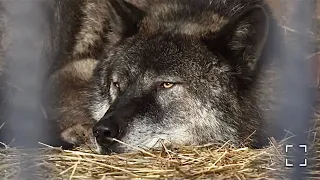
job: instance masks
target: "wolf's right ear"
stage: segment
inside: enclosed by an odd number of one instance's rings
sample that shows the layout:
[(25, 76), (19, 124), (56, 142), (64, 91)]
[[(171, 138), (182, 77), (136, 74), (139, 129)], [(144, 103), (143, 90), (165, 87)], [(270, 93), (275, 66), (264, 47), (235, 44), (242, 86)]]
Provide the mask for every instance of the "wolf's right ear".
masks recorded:
[(209, 47), (217, 51), (229, 60), (229, 61), (236, 69), (237, 73), (245, 76), (250, 75), (254, 75), (254, 73), (257, 68), (258, 60), (259, 60), (266, 43), (267, 38), (269, 31), (269, 20), (268, 15), (264, 8), (260, 6), (255, 6), (245, 10), (237, 16), (230, 19), (230, 21), (218, 32), (212, 36), (207, 37), (205, 41)]
[(133, 35), (138, 32), (139, 28), (140, 21), (141, 21), (145, 14), (144, 12), (133, 5), (123, 0), (108, 0), (107, 7), (108, 12), (107, 33), (107, 37), (108, 43), (109, 45), (113, 45), (125, 38), (129, 37)]

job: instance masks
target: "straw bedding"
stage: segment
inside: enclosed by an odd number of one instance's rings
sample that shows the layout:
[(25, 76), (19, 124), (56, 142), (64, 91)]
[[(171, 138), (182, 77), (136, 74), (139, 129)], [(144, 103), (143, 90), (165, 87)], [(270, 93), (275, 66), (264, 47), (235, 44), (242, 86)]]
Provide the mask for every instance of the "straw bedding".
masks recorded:
[[(221, 147), (216, 147), (213, 145), (209, 145), (198, 147), (179, 147), (178, 149), (170, 150), (166, 148), (150, 151), (139, 151), (131, 153), (108, 155), (98, 155), (83, 149), (79, 149), (72, 151), (48, 147), (40, 150), (35, 155), (35, 150), (25, 150), (9, 149), (1, 151), (0, 170), (0, 176), (9, 179), (16, 179), (21, 171), (29, 172), (34, 171), (37, 178), (56, 179), (86, 179), (127, 178), (186, 178), (190, 179), (212, 177), (216, 179), (224, 179), (235, 178), (239, 179), (254, 178), (268, 178), (271, 174), (274, 179), (275, 172), (279, 178), (286, 169), (283, 168), (279, 169), (281, 162), (284, 162), (283, 158), (283, 153), (274, 146), (260, 150), (253, 150), (246, 148), (235, 149), (227, 144)], [(32, 161), (27, 164), (27, 160)]]
[[(150, 151), (140, 150), (130, 153), (106, 155), (98, 155), (84, 149), (68, 150), (63, 150), (59, 148), (47, 147), (38, 150), (30, 149), (21, 150), (10, 148), (0, 151), (0, 177), (5, 177), (5, 179), (18, 179), (18, 175), (23, 176), (24, 172), (33, 172), (36, 179), (120, 179), (137, 178), (148, 179), (153, 178), (170, 179), (174, 178), (191, 179), (201, 179), (205, 178), (222, 179), (287, 179), (286, 173), (290, 172), (291, 168), (285, 168), (284, 163), (284, 158), (283, 143), (271, 143), (271, 146), (265, 149), (255, 150), (247, 148), (234, 148), (227, 143), (222, 146), (206, 145), (193, 147), (183, 146), (173, 149), (169, 149), (164, 146), (160, 149)], [(320, 172), (320, 161), (318, 161), (308, 168), (311, 170), (307, 174), (312, 174), (315, 180)], [(319, 147), (314, 156), (309, 158), (320, 160)]]

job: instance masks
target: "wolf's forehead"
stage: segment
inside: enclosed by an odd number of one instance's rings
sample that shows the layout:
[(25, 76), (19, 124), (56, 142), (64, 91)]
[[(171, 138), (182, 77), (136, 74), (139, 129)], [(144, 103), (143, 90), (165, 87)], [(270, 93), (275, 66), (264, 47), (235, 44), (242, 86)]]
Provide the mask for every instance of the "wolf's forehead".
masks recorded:
[[(219, 60), (217, 56), (206, 48), (200, 41), (187, 39), (187, 40), (182, 37), (176, 38), (173, 36), (169, 37), (165, 35), (158, 35), (160, 36), (149, 39), (140, 38), (142, 39), (133, 42), (136, 42), (134, 44), (130, 43), (123, 47), (114, 60), (118, 67), (123, 70), (128, 72), (134, 76), (149, 72), (158, 76), (162, 75), (165, 76), (177, 76), (182, 75), (186, 76), (197, 72), (201, 72), (210, 64), (215, 64)], [(122, 59), (122, 62), (117, 60)]]

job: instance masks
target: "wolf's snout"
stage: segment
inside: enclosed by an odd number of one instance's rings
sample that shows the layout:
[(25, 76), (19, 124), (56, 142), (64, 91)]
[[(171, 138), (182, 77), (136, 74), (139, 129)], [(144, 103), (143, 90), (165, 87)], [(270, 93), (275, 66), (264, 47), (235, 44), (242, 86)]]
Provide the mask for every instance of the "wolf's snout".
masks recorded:
[(100, 120), (93, 128), (93, 133), (99, 144), (105, 144), (113, 140), (111, 139), (114, 138), (118, 136), (120, 131), (119, 130), (119, 126), (115, 123), (112, 122), (108, 119), (104, 119)]

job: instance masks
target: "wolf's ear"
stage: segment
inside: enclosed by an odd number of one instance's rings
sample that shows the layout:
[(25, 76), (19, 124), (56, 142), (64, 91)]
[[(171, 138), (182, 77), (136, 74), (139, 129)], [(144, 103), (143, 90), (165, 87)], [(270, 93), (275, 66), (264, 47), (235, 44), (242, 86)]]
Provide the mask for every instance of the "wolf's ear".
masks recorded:
[[(237, 17), (231, 19), (218, 33), (213, 40), (211, 40), (214, 50), (216, 50), (220, 53), (232, 63), (238, 72), (242, 74), (247, 74), (249, 75), (256, 70), (257, 64), (260, 57), (263, 49), (265, 45), (268, 34), (269, 24), (268, 16), (266, 12), (263, 8), (259, 6), (255, 6), (245, 11)], [(210, 39), (205, 41), (210, 43)]]
[(108, 26), (107, 35), (108, 43), (111, 45), (115, 44), (123, 39), (131, 36), (138, 32), (139, 28), (139, 24), (145, 14), (144, 12), (133, 5), (123, 0), (108, 0), (107, 6), (108, 12)]

